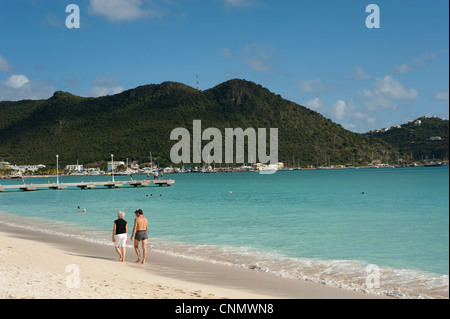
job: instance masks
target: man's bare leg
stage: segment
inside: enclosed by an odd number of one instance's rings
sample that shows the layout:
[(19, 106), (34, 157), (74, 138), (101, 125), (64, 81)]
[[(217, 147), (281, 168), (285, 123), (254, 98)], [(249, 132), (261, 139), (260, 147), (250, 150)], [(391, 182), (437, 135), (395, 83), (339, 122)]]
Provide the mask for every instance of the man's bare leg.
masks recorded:
[(136, 262), (137, 263), (141, 262), (142, 260), (139, 249), (139, 241), (137, 240), (135, 240), (134, 245), (135, 251), (137, 255), (138, 259)]
[(146, 264), (145, 263), (147, 252), (147, 240), (142, 240), (143, 257), (142, 264)]

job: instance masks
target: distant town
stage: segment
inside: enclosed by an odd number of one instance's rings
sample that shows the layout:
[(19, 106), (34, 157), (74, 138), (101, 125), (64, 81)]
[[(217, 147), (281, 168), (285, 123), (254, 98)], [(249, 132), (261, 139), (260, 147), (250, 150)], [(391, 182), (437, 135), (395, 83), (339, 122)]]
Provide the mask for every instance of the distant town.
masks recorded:
[[(228, 167), (221, 167), (217, 168), (207, 164), (200, 167), (193, 167), (185, 165), (184, 167), (159, 167), (151, 163), (147, 163), (139, 164), (137, 160), (130, 163), (127, 161), (108, 161), (105, 168), (95, 167), (86, 168), (81, 164), (66, 165), (63, 169), (58, 169), (59, 176), (87, 176), (114, 175), (118, 176), (123, 175), (137, 175), (141, 174), (150, 175), (158, 175), (180, 173), (219, 173), (276, 171), (284, 171), (322, 169), (341, 169), (374, 168), (386, 168), (415, 167), (422, 166), (426, 167), (449, 166), (449, 161), (436, 162), (428, 159), (420, 163), (416, 162), (406, 165), (399, 163), (394, 165), (381, 163), (376, 161), (370, 164), (364, 166), (346, 165), (335, 165), (319, 166), (319, 163), (315, 166), (302, 167), (294, 165), (295, 159), (288, 166), (281, 162), (276, 165), (267, 165), (260, 163)], [(13, 165), (7, 162), (0, 162), (0, 179), (7, 179), (38, 176), (49, 176), (56, 175), (57, 171), (53, 164), (49, 167), (43, 164), (33, 165)]]
[[(159, 167), (151, 163), (139, 164), (137, 160), (130, 163), (123, 161), (107, 161), (105, 170), (99, 167), (93, 168), (85, 168), (82, 164), (66, 165), (63, 170), (58, 169), (59, 175), (79, 176), (118, 175), (149, 174), (196, 173), (209, 173), (228, 172), (259, 171), (265, 169), (281, 170), (285, 169), (283, 163), (278, 163), (278, 165), (266, 165), (259, 163), (247, 166), (245, 165), (234, 167), (216, 168), (210, 165), (199, 167), (195, 167), (185, 166), (181, 168), (175, 167)], [(9, 177), (35, 176), (50, 175), (56, 174), (56, 170), (53, 166), (49, 168), (42, 164), (34, 165), (12, 165), (7, 162), (0, 162), (0, 173), (9, 173), (0, 176), (4, 178)]]

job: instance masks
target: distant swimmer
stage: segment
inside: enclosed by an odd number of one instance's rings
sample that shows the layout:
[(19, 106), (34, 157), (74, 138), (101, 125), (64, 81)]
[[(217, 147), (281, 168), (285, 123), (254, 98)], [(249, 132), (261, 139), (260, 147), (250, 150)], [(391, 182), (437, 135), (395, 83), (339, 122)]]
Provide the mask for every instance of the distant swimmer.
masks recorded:
[(82, 213), (87, 213), (86, 209), (83, 209)]
[(365, 193), (366, 192), (362, 192), (360, 193), (364, 195)]

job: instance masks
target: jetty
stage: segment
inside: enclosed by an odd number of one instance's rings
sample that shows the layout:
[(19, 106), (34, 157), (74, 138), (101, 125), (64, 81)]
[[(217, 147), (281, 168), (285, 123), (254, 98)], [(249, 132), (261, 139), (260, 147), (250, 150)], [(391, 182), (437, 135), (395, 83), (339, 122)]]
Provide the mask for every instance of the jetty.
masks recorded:
[(8, 190), (21, 190), (27, 192), (31, 191), (35, 191), (39, 189), (43, 189), (62, 190), (69, 188), (90, 189), (97, 187), (108, 188), (133, 187), (135, 188), (140, 187), (147, 187), (152, 185), (157, 186), (171, 186), (175, 184), (175, 180), (144, 180), (140, 181), (117, 181), (95, 182), (66, 183), (30, 184), (0, 185), (0, 192)]

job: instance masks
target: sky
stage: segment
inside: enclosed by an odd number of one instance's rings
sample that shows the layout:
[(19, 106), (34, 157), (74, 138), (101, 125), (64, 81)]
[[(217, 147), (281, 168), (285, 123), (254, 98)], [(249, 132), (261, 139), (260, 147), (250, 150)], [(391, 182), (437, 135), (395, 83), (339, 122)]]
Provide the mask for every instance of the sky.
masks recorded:
[[(449, 0), (443, 0), (277, 0), (18, 0), (12, 1), (0, 0), (0, 101), (50, 98), (55, 91), (65, 91), (79, 96), (94, 97), (114, 94), (143, 85), (173, 81), (196, 87), (196, 75), (202, 91), (234, 78), (252, 81), (287, 99), (316, 111), (351, 131), (362, 133), (375, 129), (398, 125), (425, 115), (449, 119)], [(70, 3), (79, 7), (79, 28), (67, 28), (66, 20), (74, 11), (65, 12)], [(379, 16), (373, 11), (365, 12), (369, 4), (377, 4)], [(379, 28), (368, 28), (372, 24), (379, 20)]]

